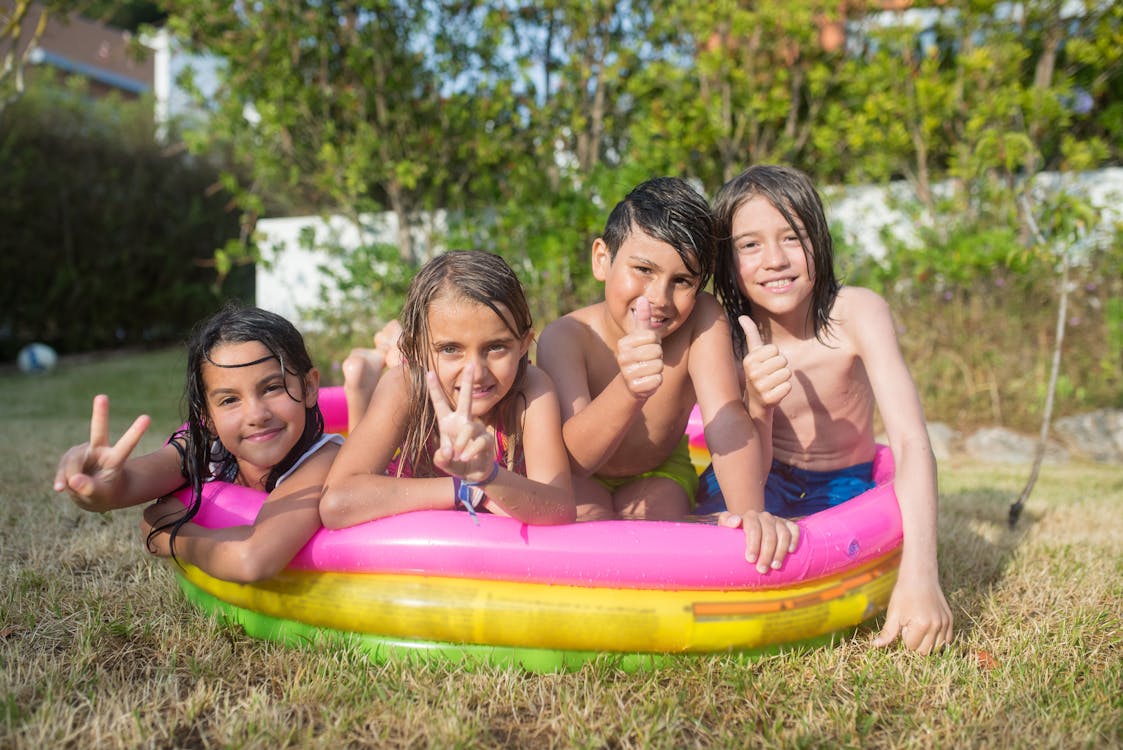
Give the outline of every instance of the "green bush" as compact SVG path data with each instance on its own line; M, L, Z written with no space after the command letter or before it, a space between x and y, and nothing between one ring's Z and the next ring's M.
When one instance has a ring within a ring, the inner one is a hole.
M990 226L944 226L940 230L920 231L919 245L893 244L885 262L859 261L844 250L847 283L875 288L887 298L895 314L902 351L915 379L929 420L946 422L960 430L999 424L1030 433L1040 429L1053 351L1061 279L1056 258L1030 255L1012 232ZM1055 411L1057 416L1108 407L1123 407L1123 291L1123 233L1077 256L1070 271L1068 309Z
M221 303L212 266L214 250L238 234L238 215L227 209L228 196L212 189L218 173L208 164L162 147L152 138L151 102L91 101L78 91L41 86L0 111L0 249L0 358L11 359L28 340L46 341L63 353L179 340L192 323L213 311ZM233 295L252 298L252 269L244 269L226 287Z
M314 324L305 331L306 343L327 384L342 384L342 375L338 367L353 347L370 347L375 333L388 321L397 317L404 303L409 284L418 268L399 259L397 246L382 244L364 245L349 251L336 243L330 242L319 248L328 255L337 258L340 264L338 272L324 266L328 284L336 288L340 295L334 299L321 299L315 309L307 312ZM306 233L300 240L303 247L314 247L313 237Z
M929 228L917 230L919 242L905 243L886 236L889 253L879 262L840 241L837 250L843 283L871 287L887 298L895 315L901 347L917 385L929 420L945 422L960 430L1000 424L1029 433L1039 430L1054 342L1060 279L1056 259L1031 252L1015 232L992 216L975 223L949 215ZM1119 235L1079 254L1070 271L1068 316L1055 411L1057 416L1123 405L1123 236ZM345 298L322 306L312 314L320 329L307 338L328 382L341 382L336 366L353 346L370 346L372 335L399 309L414 268L398 263L395 247L362 248L350 254L337 247L330 250L343 260L344 273L335 278ZM546 214L528 208L521 216L514 210L484 218L475 229L501 227L507 230L457 238L463 247L474 242L497 250L513 265L528 291L539 330L560 314L600 298L599 285L591 281L582 239L571 237L569 254L557 252L554 266L543 261L551 255L537 251L543 240L527 230ZM457 226L464 233L467 221Z

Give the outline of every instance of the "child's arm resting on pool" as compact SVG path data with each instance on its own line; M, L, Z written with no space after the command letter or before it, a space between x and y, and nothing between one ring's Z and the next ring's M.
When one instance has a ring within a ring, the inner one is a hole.
M487 510L533 524L569 524L576 520L576 505L573 493L569 457L562 440L560 409L553 383L545 372L531 365L527 370L524 391L527 403L522 420L524 425L523 446L527 476L501 468L496 478L485 487Z
M333 444L327 444L310 457L267 498L253 524L215 529L210 529L190 522L183 525L175 537L176 558L197 566L212 576L237 583L251 583L273 577L285 567L321 526L318 507L323 480L339 447ZM173 519L185 511L183 504L177 498L165 498L145 509L141 527L147 549L158 556L170 557L170 527L150 537L152 529Z
M937 555L937 510L938 498L936 466L918 393L899 349L889 307L881 297L868 290L850 289L858 308L856 314L846 316L857 323L852 333L858 345L889 440L895 463L894 489L900 506L904 541L898 579L890 599L885 625L873 644L887 647L899 634L908 649L926 653L950 643L953 632L953 617L939 582Z
M731 513L721 516L720 525L743 527L746 538L746 560L755 563L761 574L778 567L798 543L798 527L792 522L764 512L763 488L766 477L758 435L741 399L727 321L717 304L700 304L693 311L698 329L690 348L689 367L704 425L707 444L710 449L715 472Z
M374 519L416 510L454 508L454 486L451 478L412 478L386 475L386 470L405 436L409 402L408 368L398 367L386 371L378 382L369 406L356 427L348 436L329 471L320 503L321 520L326 528L343 528Z
M566 469L568 461L560 445L560 420L555 399L552 404L542 402L551 398L553 391L548 378L536 368L527 368L527 413L524 420L528 436L534 436L525 447L528 465L534 465L538 474L548 478L548 482L538 481L496 465L495 439L482 422L471 416L473 365L467 365L462 373L456 410L450 407L434 373L428 373L427 380L429 395L435 410L440 430L440 448L435 453L434 464L444 472L468 482L481 483L486 497L508 515L526 523L569 523L576 519L576 509ZM553 446L540 437L542 428L556 430L558 436ZM538 402L537 416L546 419L547 425L536 425L530 410ZM547 456L536 456L534 450L543 450Z
M109 444L109 398L98 394L93 400L89 442L73 446L60 458L53 484L55 492L67 492L74 503L86 511L102 512L136 505L170 493L183 484L179 453L172 445L166 445L144 456L130 457L150 423L148 415L139 416L114 445Z
M692 314L695 331L690 345L688 365L696 399L702 416L707 446L710 451L715 472L730 511L737 514L764 509L763 487L767 475L763 466L759 437L741 398L727 322L721 309L711 297L700 298Z

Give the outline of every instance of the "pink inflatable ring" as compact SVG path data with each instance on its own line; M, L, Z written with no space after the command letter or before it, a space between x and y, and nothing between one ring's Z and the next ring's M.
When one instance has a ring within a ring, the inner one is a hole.
M800 543L781 568L762 575L745 561L743 532L706 523L608 521L559 526L530 526L505 517L480 515L478 527L465 512L423 511L384 518L341 530L319 530L278 577L256 585L234 584L212 578L191 565L177 569L182 587L197 604L243 624L253 636L295 641L318 635L356 638L378 656L398 651L518 664L534 669L570 668L600 653L624 654L634 666L671 653L741 652L825 637L855 626L884 609L895 582L902 535L900 515L892 487L893 463L888 449L880 446L873 465L876 488L844 504L800 520ZM265 495L235 485L209 483L196 522L209 528L251 523ZM347 424L340 389L321 390L321 406L330 431Z

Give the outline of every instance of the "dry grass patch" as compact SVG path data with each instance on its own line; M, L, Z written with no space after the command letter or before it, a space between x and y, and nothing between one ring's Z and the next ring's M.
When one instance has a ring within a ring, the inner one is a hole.
M1017 532L1006 530L1006 510L1024 482L1026 469L951 463L941 467L941 552L943 581L958 622L955 646L932 658L870 648L872 627L827 648L800 649L747 661L724 655L677 659L667 668L627 675L603 658L571 674L534 675L512 670L399 660L376 664L346 643L292 649L248 638L238 629L207 619L182 598L169 568L144 554L137 529L139 510L90 516L49 490L57 454L88 431L89 397L101 389L112 394L115 435L144 408L157 410L153 441L175 426L179 358L165 352L97 363L40 380L0 375L0 471L0 748L556 747L573 748L807 747L916 748L939 747L1106 747L1123 745L1123 559L1119 515L1123 494L1123 467L1072 465L1046 467Z

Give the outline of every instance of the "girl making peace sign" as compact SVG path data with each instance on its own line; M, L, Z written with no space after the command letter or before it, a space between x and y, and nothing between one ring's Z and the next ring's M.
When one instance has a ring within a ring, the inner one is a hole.
M109 439L109 400L104 394L94 397L89 442L71 447L60 459L53 486L85 510L100 512L138 505L185 487L191 488L191 502L186 510L180 500L164 499L146 508L142 525L148 551L194 564L214 576L236 582L251 582L269 578L281 570L320 527L318 501L323 479L343 437L326 433L318 404L319 378L298 329L282 317L259 308L230 305L197 326L188 345L185 397L188 421L161 448L141 456L131 456L151 419L141 415L115 444ZM191 522L201 504L202 485L218 479L269 493L254 524L220 529L205 528Z
M319 509L325 527L345 527L375 518L421 509L483 510L533 524L570 523L576 516L568 458L562 441L560 409L553 383L545 373L528 362L534 331L522 285L502 257L482 251L451 251L428 262L412 281L401 317L400 349L404 365L390 370L379 381L370 404L338 454L329 473Z

